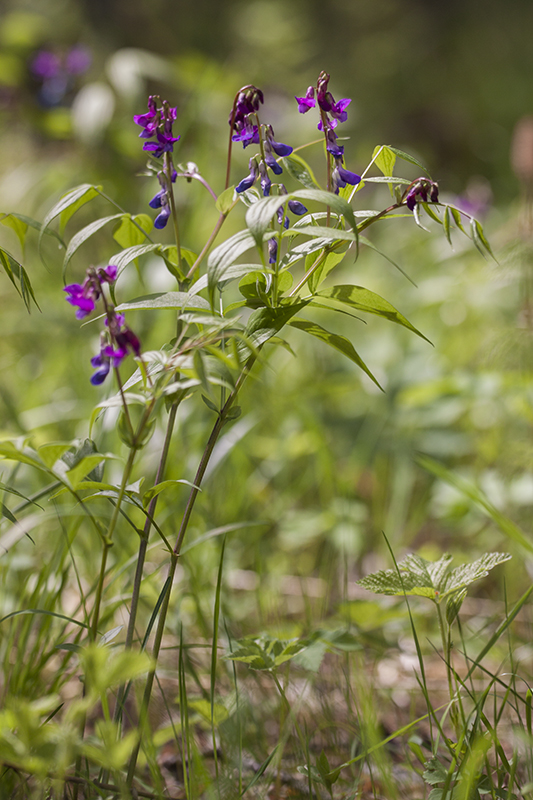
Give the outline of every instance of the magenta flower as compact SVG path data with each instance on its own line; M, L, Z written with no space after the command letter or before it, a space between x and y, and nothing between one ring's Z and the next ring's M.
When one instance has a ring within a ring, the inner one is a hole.
M106 321L110 336L117 346L116 348L109 344L108 334L102 332L101 337L100 352L91 359L91 364L96 370L90 380L93 385L99 385L103 383L110 371L111 367L118 368L130 351L139 357L141 350L139 338L124 324L124 315L116 313L111 309L108 313L108 317Z
M98 269L90 268L87 271L85 280L83 284L71 284L64 287L64 291L69 295L65 300L78 309L76 313L76 318L81 320L95 310L96 304L102 293L102 283L111 283L116 280L118 271L116 265L108 265L107 267Z
M42 80L47 80L58 76L61 70L61 62L59 57L53 52L45 50L40 50L35 56L32 62L31 67L33 74Z
M314 87L310 86L307 91L305 97L295 97L298 104L298 111L303 114L308 112L312 108L316 105L314 97Z

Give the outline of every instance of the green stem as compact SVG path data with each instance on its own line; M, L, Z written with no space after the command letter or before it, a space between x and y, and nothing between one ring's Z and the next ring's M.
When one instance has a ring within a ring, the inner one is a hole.
M133 466L136 454L136 450L133 446L130 450L127 462L125 467L119 492L104 542L99 579L97 584L95 601L93 609L93 618L91 626L91 639L95 642L98 632L98 626L103 589L106 571L108 553L112 545L112 539L118 518L122 502Z
M155 665L157 664L164 632L169 605L172 586L183 541L200 487L212 453L228 414L247 376L256 360L256 356L252 354L246 363L236 383L234 388L220 412L217 420L212 430L200 461L183 516L169 567L166 583L168 587L160 611L152 651L152 657ZM141 735L147 720L149 706L155 675L155 666L148 675L143 696L139 718L139 727L141 731ZM127 786L131 789L140 747L140 738L132 753L129 764L127 780Z
M190 279L200 264L212 245L222 226L226 218L227 214L221 213L217 222L209 238L186 276L186 280Z
M181 275L182 272L182 262L180 242L180 237L178 221L174 195L172 181L172 176L173 166L170 154L166 151L164 154L164 170L166 174L168 192L168 196L170 203L176 245L177 249L178 263L178 268Z
M131 649L135 633L135 627L146 555L150 532L158 500L158 494L152 498L148 508L148 513L140 540L136 569L133 586L129 620L125 643L125 649ZM165 439L154 484L155 487L161 482L164 474L179 404L180 400L172 405L168 418ZM125 686L121 686L118 693L115 711L115 721L119 722L122 716L125 691Z

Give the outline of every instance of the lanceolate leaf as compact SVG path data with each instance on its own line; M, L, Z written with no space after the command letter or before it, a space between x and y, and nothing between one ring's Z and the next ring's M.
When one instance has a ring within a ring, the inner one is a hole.
M419 167L430 177L429 173L422 163L413 156L402 151L390 145L389 144L388 148L397 156L406 162L411 163Z
M215 287L224 277L225 271L230 267L234 265L238 258L254 245L254 239L248 230L243 230L231 237L213 250L209 256L207 269L208 275L208 283L210 294L213 295Z
M183 292L168 292L166 293L158 293L144 296L120 305L116 307L116 311L121 312L132 310L172 309L179 310L187 308L202 309L208 311L212 310L209 304L204 298L194 295Z
M27 309L30 310L31 299L39 309L30 280L25 269L7 250L0 248L0 261L9 279L12 283L23 299Z
M364 362L360 357L349 340L343 336L329 332L318 324L299 318L290 319L288 324L306 332L320 339L341 352L345 355L365 372L378 387L382 389L379 383Z
M415 333L422 338L429 342L429 340L419 331L399 312L387 301L375 293L363 287L350 285L337 285L317 292L316 297L327 298L348 305L361 311L365 311L383 317L403 326Z
M356 232L349 230L343 230L318 226L310 225L309 226L301 227L296 230L289 230L283 233L284 238L298 234L330 240L347 241L353 242L357 240Z
M356 221L351 206L342 198L332 193L326 191L313 189L304 189L286 195L263 198L248 209L246 216L246 223L258 247L262 248L263 236L267 229L274 214L290 199L315 201L327 206L337 213L342 214L352 229L356 230Z
M121 270L130 263L141 256L151 252L159 253L162 245L156 244L144 244L130 247L110 257L109 263L115 265L120 270Z
M285 169L286 168L290 175L306 187L312 189L318 189L320 188L318 183L311 168L303 158L295 154L293 154L282 158L282 163Z
M61 225L64 227L72 215L83 205L91 200L98 195L102 187L89 184L83 184L67 192L51 210L46 216L41 227L41 236L53 220L57 217L61 215Z
M309 301L304 301L285 306L281 306L276 308L261 308L251 314L244 332L244 337L250 339L252 343L255 347L259 347L278 333L291 318L305 307Z
M98 219L94 221L77 232L70 241L65 256L63 266L63 279L65 276L66 270L70 261L81 245L102 228L110 222L123 218L122 213L113 215Z

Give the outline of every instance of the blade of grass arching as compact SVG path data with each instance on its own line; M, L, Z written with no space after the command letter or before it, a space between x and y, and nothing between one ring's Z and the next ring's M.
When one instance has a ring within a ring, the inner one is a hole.
M184 786L187 800L192 800L191 795L191 784L192 752L189 723L187 693L185 675L183 652L183 625L180 623L179 638L180 647L179 650L178 671L179 687L179 697L181 732L181 748Z
M233 659L232 662L233 679L235 690L235 699L237 723L238 747L238 786L239 796L241 796L243 792L242 782L243 760L243 747L242 724L240 706L239 690L237 678L236 663ZM225 618L224 619L224 627L228 641L229 651L233 652L232 639Z
M218 761L214 712L215 702L216 677L219 621L220 617L221 590L223 570L224 555L227 538L225 534L222 543L215 595L215 600L213 620L213 629L211 655L210 676L210 703L211 725L215 770L215 774L217 782L217 790L220 797L220 787Z
M472 673L510 625L533 592L533 583L517 602L511 611L493 634L490 639L473 661L472 665L469 670L466 678L470 677Z
M247 785L242 792L241 797L258 782L272 761L275 756L280 745L279 746L279 742L274 748L269 755L263 762L253 777Z

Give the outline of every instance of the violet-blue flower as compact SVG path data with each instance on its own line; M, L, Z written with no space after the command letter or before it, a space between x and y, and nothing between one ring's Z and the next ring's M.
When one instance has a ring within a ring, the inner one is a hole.
M299 216L305 214L308 210L302 203L297 200L289 200L288 203L289 210L294 214Z
M260 183L263 194L265 197L269 196L272 183L268 175L267 168L262 160L259 164Z
M180 136L174 137L157 132L156 136L157 142L148 142L143 145L143 150L152 153L155 158L159 158L166 152L173 152L174 143L180 139Z
M171 209L170 205L168 201L168 195L164 192L160 202L161 211L154 221L154 228L161 229L165 228L169 218L171 214Z
M258 175L258 166L256 158L251 158L249 162L249 175L240 181L238 185L234 188L237 193L241 193L252 187L251 186L255 183Z
M303 114L308 112L311 108L315 107L314 91L314 87L310 86L307 91L305 97L295 97L298 104L298 111Z
M265 162L270 169L274 172L274 174L278 175L282 174L283 170L281 166L272 154L273 153L265 152Z
M271 125L266 126L266 133L265 144L269 150L273 150L277 155L282 157L290 155L293 151L293 148L285 144L278 142L274 140L274 133Z
M268 240L268 244L269 264L275 264L277 260L278 246L278 242L276 238L272 238Z

